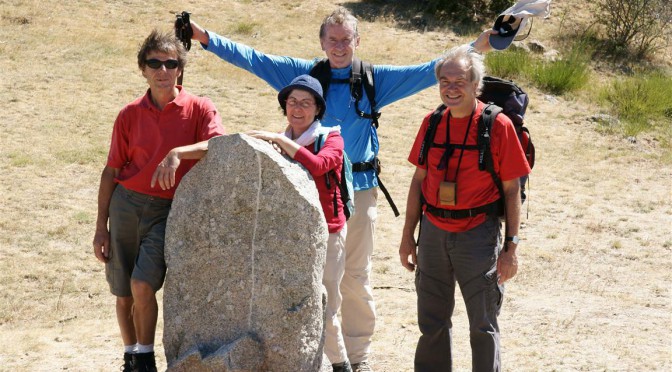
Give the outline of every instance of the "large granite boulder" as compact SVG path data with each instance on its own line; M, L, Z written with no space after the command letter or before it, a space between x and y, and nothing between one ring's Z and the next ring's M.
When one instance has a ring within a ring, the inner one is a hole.
M243 135L230 135L210 140L208 154L187 175L178 187L168 220L165 251L167 270L164 292L164 345L169 371L318 371L322 362L324 298L321 282L328 234L314 182L305 169L277 153L268 143Z

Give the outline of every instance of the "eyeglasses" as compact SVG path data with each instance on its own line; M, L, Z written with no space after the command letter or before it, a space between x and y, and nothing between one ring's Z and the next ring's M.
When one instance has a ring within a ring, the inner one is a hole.
M178 61L174 59L170 59L165 61L163 61L156 59L148 59L150 60L145 60L146 65L151 68L154 69L160 69L162 65L163 66L165 66L167 70L168 69L174 69L178 67L179 66L179 62Z
M308 100L301 100L301 101L294 99L287 99L286 102L287 106L294 108L298 107L299 106L304 109L308 109L316 105L315 102L312 102Z

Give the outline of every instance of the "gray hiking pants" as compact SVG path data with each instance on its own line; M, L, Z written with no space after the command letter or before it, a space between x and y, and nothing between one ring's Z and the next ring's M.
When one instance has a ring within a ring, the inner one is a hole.
M455 281L459 284L466 307L470 328L470 340L472 352L472 371L500 371L499 332L497 320L503 297L503 289L497 283L496 265L501 238L499 218L489 218L482 224L466 232L453 233L440 229L423 216L421 233L418 250L418 265L416 273L416 283L418 315L418 324L422 334L417 345L414 364L416 372L448 372L452 370L452 324L451 320L455 303Z

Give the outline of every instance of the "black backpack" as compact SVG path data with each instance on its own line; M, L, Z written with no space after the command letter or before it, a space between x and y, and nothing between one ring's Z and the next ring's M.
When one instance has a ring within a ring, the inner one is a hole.
M353 59L350 79L332 79L331 74L331 69L328 58L322 59L314 65L309 74L320 82L323 90L324 99L327 100L327 94L330 83L345 84L349 84L352 97L355 99L355 108L357 115L363 118L371 119L373 125L376 129L380 126L378 120L381 114L377 110L377 105L375 99L375 86L373 70L373 64L362 61L355 57ZM372 161L367 162L353 163L352 168L353 172L359 172L366 171L371 169L375 170L379 186L386 198L396 217L400 214L390 194L382 182L379 175L381 170L379 158L375 157ZM365 113L359 109L359 103L362 97L363 91L366 95L371 105L371 113Z
M493 77L486 76L483 80L482 92L477 98L486 103L478 124L478 131L477 144L464 146L464 150L479 150L479 169L490 173L494 182L497 186L501 196L503 196L503 189L501 180L495 172L490 147L490 136L492 124L499 113L505 114L513 123L531 169L534 165L535 149L528 130L524 125L524 115L529 102L528 95L513 82ZM430 117L428 127L420 149L420 153L418 161L420 165L425 163L429 149L434 145L434 139L438 125L447 107L441 104ZM528 176L520 178L521 188L521 202L526 201L525 186ZM503 211L503 203L497 210ZM504 199L500 198L500 205ZM455 147L461 148L460 144Z
M530 133L524 122L524 117L529 101L529 97L526 92L512 81L502 79L495 77L486 76L483 80L483 84L482 91L478 98L483 102L494 104L502 108L503 113L510 118L513 123L530 168L534 168L535 154L535 149L531 139Z
M324 100L327 100L327 94L330 83L334 83L349 84L352 97L355 99L355 110L360 117L370 119L377 130L379 126L378 120L381 114L377 110L375 98L375 90L373 70L373 64L362 61L355 57L352 63L351 75L349 79L331 79L331 69L328 58L322 59L314 65L309 74L320 82L323 89ZM359 103L362 97L362 87L372 107L372 112L367 114L363 112L359 109Z

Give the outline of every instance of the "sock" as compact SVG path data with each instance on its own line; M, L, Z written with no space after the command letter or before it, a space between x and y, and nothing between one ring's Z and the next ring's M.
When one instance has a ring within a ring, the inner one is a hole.
M154 351L154 344L144 345L138 343L137 346L137 353L149 353Z
M124 345L124 352L127 353L132 354L137 353L137 349L138 344L136 343L137 344L128 345Z

